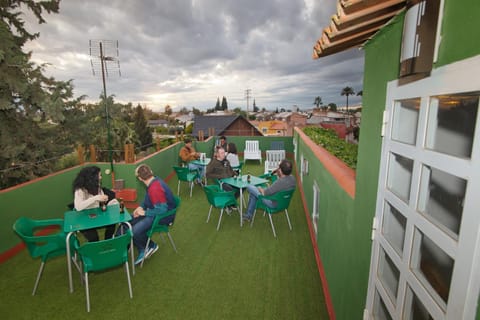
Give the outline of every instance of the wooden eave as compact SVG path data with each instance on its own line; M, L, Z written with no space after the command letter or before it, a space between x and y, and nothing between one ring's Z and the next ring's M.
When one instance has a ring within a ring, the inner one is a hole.
M314 60L320 57L326 56L352 48L360 46L374 35L380 29L405 8L406 0L339 0L337 4L337 13L332 17L330 25L323 30L322 35L314 46L313 55Z

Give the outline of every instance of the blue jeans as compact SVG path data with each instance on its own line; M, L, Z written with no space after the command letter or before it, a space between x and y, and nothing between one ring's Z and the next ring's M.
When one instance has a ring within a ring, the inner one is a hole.
M248 201L246 213L243 215L247 218L251 219L255 210L256 204L258 200L258 196L261 194L257 187L252 185L249 185L245 188L248 190L249 194L249 201ZM271 208L274 208L275 206L272 200L263 199L262 202L267 206Z
M200 177L201 180L204 176L205 175L204 170L204 166L190 163L188 165L189 170L198 170Z
M139 252L144 250L148 239L146 232L151 228L154 218L153 216L139 216L132 219L130 223L132 227L133 237L133 242L135 246ZM123 225L117 232L117 234L123 233Z

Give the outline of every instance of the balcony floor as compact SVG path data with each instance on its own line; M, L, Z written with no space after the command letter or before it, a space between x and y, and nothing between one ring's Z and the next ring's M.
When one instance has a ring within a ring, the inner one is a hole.
M297 189L289 210L293 230L289 231L285 215L273 216L278 239L273 237L268 218L258 211L254 226L245 225L240 229L238 213L224 215L219 231L216 230L219 214L218 210L213 210L210 222L206 223L209 206L203 192L199 186L194 187L192 199L188 197L187 185L182 183L181 194L182 201L174 226L171 231L178 250L176 255L167 239L164 243L159 235L153 236L160 248L132 278L133 299L129 299L126 278L123 267L90 276L91 317L110 319L149 319L153 318L172 319L328 319L320 280L316 265L300 194ZM32 260L25 249L19 255L0 265L2 301L2 319L85 319L85 293L78 275L74 272L74 293L69 294L65 256L47 262L36 296L30 296L40 261ZM246 169L254 174L261 174L262 166L249 161ZM168 182L176 193L177 181L175 177Z

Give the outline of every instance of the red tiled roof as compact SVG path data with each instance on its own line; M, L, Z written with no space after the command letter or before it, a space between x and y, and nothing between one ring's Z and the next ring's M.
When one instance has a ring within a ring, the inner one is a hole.
M333 15L329 26L324 29L322 35L317 41L314 47L313 54L313 59L316 59L346 50L351 48L360 46L369 39L380 29L405 8L406 0L338 0L337 9L337 13Z

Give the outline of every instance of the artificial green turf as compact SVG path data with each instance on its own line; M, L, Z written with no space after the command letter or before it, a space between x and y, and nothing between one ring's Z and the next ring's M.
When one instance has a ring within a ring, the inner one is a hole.
M283 214L273 216L278 239L273 237L268 219L258 212L253 227L245 225L240 229L238 213L224 215L219 231L216 230L219 214L218 210L214 209L209 223L206 222L209 206L199 185L194 187L192 199L188 197L187 185L182 185L181 195L182 201L174 226L171 231L179 253L174 252L167 239L163 242L158 234L153 237L160 248L133 277L133 299L129 299L126 277L123 267L90 276L91 313L87 315L85 305L85 291L74 268L74 293L69 293L65 256L47 262L36 296L30 296L40 261L32 260L25 250L12 259L0 265L1 314L1 319L178 319L328 319L324 298L305 219L300 194L297 189L289 209L293 230L289 232L287 221ZM247 169L254 174L259 174L262 168L249 162ZM176 192L177 181L174 177L169 183Z

